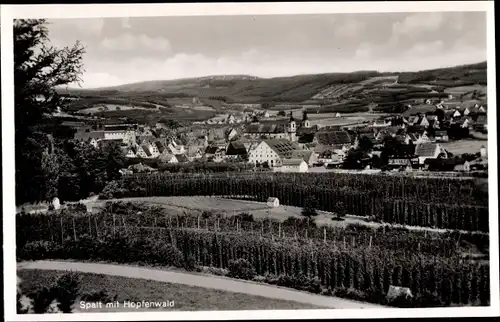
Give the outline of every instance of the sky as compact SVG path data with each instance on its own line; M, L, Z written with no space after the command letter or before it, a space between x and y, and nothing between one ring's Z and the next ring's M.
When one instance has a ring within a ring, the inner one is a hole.
M102 87L144 81L231 74L242 74L263 77L271 77L364 70L393 71L413 71L486 61L486 14L482 12L431 12L424 13L329 14L299 15L148 17L118 18L58 19L49 20L49 35L52 44L59 47L72 45L78 40L86 47L82 88Z

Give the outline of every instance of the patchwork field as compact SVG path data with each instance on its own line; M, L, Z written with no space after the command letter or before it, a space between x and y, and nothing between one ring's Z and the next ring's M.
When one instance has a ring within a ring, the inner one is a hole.
M486 149L488 144L486 140L461 140L457 141L439 143L446 149L455 155L460 155L466 153L470 153L474 154L480 151L481 146L485 145Z
M97 105L93 107L80 110L79 112L82 113L87 114L91 114L99 112L113 111L120 110L126 111L127 110L152 110L151 108L147 108L138 106L131 105L133 106L124 105L108 104L104 104L102 105Z
M168 311L228 310L273 309L307 309L320 308L308 304L268 298L212 289L149 280L99 274L79 273L80 279L81 294L96 292L104 289L112 298L116 293L119 304L125 301L139 302L144 301L174 301L174 307L144 308L138 309L121 307L117 308L87 309L78 309L77 313L104 312L147 311L155 310ZM22 269L16 273L22 279L21 288L24 294L28 294L45 286L50 287L65 271ZM80 303L78 298L76 303Z
M477 91L484 96L487 92L487 86L483 85L471 85L469 86L450 87L444 90L445 93L454 94L456 95Z

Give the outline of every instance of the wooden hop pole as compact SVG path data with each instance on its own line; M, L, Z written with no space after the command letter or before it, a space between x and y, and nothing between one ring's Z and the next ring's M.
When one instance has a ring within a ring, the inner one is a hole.
M63 223L63 219L64 218L60 217L61 234L61 242L64 243L64 232Z
M74 238L75 242L77 239L76 233L75 222L74 217L72 217L73 230Z
M97 223L96 216L93 217L95 226L96 232L97 237L99 238L99 233Z
M324 234L324 242L326 245L326 239L327 241L326 234L326 228L325 226L323 230Z

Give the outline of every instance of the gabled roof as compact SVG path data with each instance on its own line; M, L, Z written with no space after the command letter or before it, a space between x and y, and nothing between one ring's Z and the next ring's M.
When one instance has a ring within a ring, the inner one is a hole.
M180 162L189 162L189 159L187 158L188 157L182 154L179 155L177 155L175 156L179 163Z
M271 139L263 141L272 149L282 158L290 157L295 149L294 148L293 146L289 141L285 140L284 140Z
M339 145L350 144L352 143L352 139L350 135L345 131L335 131L331 132L318 132L316 135L317 139L320 144L329 145Z
M313 155L314 152L309 150L296 150L292 152L292 159L302 159L306 162L310 162L309 161Z
M478 124L483 125L487 124L487 116L485 115L479 115L476 120L475 123Z
M302 159L298 159L292 158L294 159L285 159L282 161L282 165L285 166L300 166L302 162L306 162Z
M144 145L141 145L141 147L147 156L151 156L152 155L151 151L150 151L148 146L146 144L142 144Z
M87 141L91 139L95 139L97 140L104 139L105 135L104 131L100 131L82 132L79 131L75 133L74 137L76 140Z
M205 151L206 154L215 154L217 152L218 148L217 146L208 146Z
M434 156L434 154L439 145L436 143L424 143L417 145L415 150L415 154L421 157L430 157Z
M154 142L159 152L159 153L163 153L163 152L165 149L165 147L161 141L156 141Z
M264 122L260 123L256 123L250 124L247 127L246 132L249 133L253 133L257 134L262 133L286 133L286 124L265 123Z
M242 142L237 141L233 141L229 143L227 150L227 155L245 155L247 154L247 150L245 146Z

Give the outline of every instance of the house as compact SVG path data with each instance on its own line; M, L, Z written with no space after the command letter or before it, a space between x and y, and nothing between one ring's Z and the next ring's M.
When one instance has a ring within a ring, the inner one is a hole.
M407 169L412 168L416 166L418 166L419 162L418 158L413 158L394 156L392 156L388 158L388 167L392 169L406 168Z
M185 163L189 162L189 158L185 155L183 154L179 154L181 155L176 155L175 157L179 163Z
M286 119L267 121L261 121L257 123L252 123L247 126L245 134L250 137L254 138L259 139L264 137L268 139L287 139L291 141L295 141L296 137L297 125L292 115L290 119Z
M279 199L274 197L269 197L267 200L267 206L271 207L272 208L280 207L279 206Z
M202 158L203 155L198 147L194 146L189 146L187 149L186 155L189 161L194 161L194 160Z
M279 166L281 165L283 160L292 156L293 151L295 150L293 146L290 141L284 140L279 140L271 139L269 140L265 140L259 143L249 154L249 162L256 165L263 164L267 163L270 167Z
M163 163L165 163L174 164L179 163L177 156L173 155L174 154L169 153L165 150L166 153L164 153L159 157L159 161Z
M415 151L415 155L417 155L418 156L419 164L424 164L425 160L430 159L436 159L443 153L447 156L446 152L439 143L421 143L416 146Z
M148 144L144 144L140 146L142 149L144 153L146 159L147 158L155 158L152 153L150 149L150 145Z
M469 172L471 170L470 167L470 162L466 161L462 164L458 164L454 167L454 171L461 172Z
M235 122L235 117L233 115L229 115L226 120L227 123L230 124L234 124Z
M462 116L462 115L458 109L454 111L452 115L453 118L458 118Z
M431 140L426 133L427 132L421 131L423 132L416 132L408 133L409 139L412 143L417 144L427 143L431 142Z
M303 159L307 164L310 167L317 163L318 162L318 158L316 154L314 151L306 150L296 150L292 152L292 159Z
M137 156L136 157L136 152L133 150L137 150L132 147L129 147L131 148L127 148L129 149L125 151L125 154L124 152L126 158L136 158Z
M284 159L282 162L281 166L273 168L275 172L299 172L303 173L308 171L308 166L306 162L302 159Z
M132 146L133 151L134 150L136 157L141 158L148 158L148 155L140 145L134 145L136 146Z
M487 151L485 146L483 144L480 148L480 154L481 158L486 158L487 156Z
M328 150L321 153L318 158L319 163L323 163L325 166L330 164L335 165L341 165L343 162L343 156Z
M470 110L466 107L464 108L460 108L458 111L462 114L460 115L466 116L470 114Z
M487 131L487 116L485 115L478 115L478 116L475 121L474 128L475 130L480 131Z
M452 119L451 124L458 124L463 128L468 128L471 124L472 123L470 118L464 117L459 117L461 118L456 118ZM476 123L477 125L477 122Z
M448 135L446 131L436 131L435 134L435 138L437 142L447 142L449 139Z
M346 150L350 149L355 142L355 138L351 136L348 132L344 131L334 131L330 132L317 132L315 137L318 143L322 145L329 146L335 149Z
M238 141L233 141L229 143L229 144L226 151L226 155L230 158L234 159L241 158L246 158L247 156L247 150L245 146L242 142Z
M185 148L183 144L177 139L172 139L168 145L168 148L171 153L175 155L185 154Z
M333 116L336 118L340 118L341 116L342 115L338 112Z
M228 141L232 141L237 135L238 137L238 133L235 128L231 128L227 130L226 129L225 135L225 139Z
M386 127L391 125L391 122L386 120L374 120L371 124L372 127Z
M77 131L74 136L75 140L93 145L96 149L98 147L97 142L98 142L105 139L105 136L104 131L94 131L86 130L84 131Z

